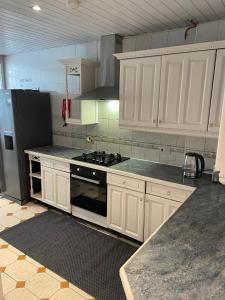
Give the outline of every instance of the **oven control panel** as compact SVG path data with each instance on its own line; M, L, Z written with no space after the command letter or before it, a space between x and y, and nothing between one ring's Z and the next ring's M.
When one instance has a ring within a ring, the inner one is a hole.
M106 183L106 172L104 171L94 169L86 167L84 167L79 165L71 164L70 167L71 176L73 179L73 175L77 176L82 177L81 179L80 177L81 181L83 177L84 180L86 179L90 179L95 180L102 183Z

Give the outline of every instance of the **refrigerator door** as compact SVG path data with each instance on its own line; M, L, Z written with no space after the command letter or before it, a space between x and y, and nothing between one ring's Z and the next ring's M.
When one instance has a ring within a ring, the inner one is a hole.
M14 123L12 103L11 91L0 91L0 126L2 158L4 178L3 192L7 195L14 198L19 199L21 198L21 193L19 176L19 172L17 154L17 149L16 144Z

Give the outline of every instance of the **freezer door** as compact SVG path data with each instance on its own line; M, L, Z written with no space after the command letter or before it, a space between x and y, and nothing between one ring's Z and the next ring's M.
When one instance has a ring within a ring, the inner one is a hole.
M14 121L13 117L12 102L11 91L0 91L0 124L1 146L3 170L5 187L3 187L3 191L5 194L17 199L21 199L21 194L18 165L17 150L15 135Z

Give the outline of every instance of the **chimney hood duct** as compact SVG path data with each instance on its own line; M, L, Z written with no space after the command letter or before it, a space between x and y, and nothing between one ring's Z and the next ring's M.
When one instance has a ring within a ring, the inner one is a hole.
M122 52L122 37L118 35L112 34L114 35L109 35L101 37L100 52L100 86L93 90L85 93L75 98L81 100L115 100L119 99L119 61L112 54Z

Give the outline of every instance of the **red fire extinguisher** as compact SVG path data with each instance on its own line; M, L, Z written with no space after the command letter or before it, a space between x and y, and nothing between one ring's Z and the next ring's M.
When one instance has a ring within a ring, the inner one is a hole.
M64 122L64 125L62 126L67 126L66 119L66 114L68 110L68 116L70 119L71 113L71 99L68 98L66 102L66 100L64 97L62 104L62 118Z

